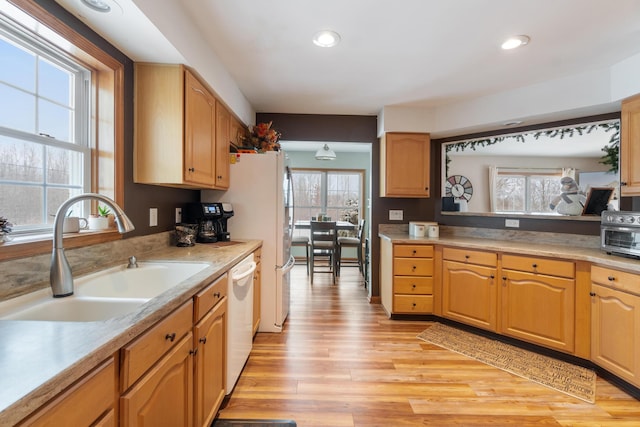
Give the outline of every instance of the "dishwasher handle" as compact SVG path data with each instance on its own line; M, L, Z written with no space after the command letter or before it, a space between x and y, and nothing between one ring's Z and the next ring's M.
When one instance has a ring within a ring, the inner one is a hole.
M231 277L232 281L239 281L247 277L252 274L256 269L257 265L255 261L251 261L253 262L248 263L249 268L245 271L237 275L235 270L233 271Z

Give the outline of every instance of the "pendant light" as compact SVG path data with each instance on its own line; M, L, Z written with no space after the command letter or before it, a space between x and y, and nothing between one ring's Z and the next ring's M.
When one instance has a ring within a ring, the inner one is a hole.
M336 159L336 155L334 151L330 149L328 145L324 143L324 147L320 149L316 152L315 157L318 160L334 160Z

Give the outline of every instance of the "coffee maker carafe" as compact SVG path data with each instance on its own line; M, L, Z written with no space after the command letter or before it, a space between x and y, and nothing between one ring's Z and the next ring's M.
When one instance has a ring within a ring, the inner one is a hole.
M183 219L186 222L197 224L197 232L196 241L200 243L214 243L218 241L218 236L221 230L221 225L220 220L223 218L222 203L189 203L185 208Z

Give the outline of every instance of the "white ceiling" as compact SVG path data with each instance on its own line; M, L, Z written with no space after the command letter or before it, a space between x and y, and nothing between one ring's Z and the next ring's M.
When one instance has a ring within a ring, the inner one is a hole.
M107 0L117 3L115 14L101 15L80 5L80 0L56 0L136 61L185 62L184 48L177 50L176 29L164 24L162 32L153 22L162 23L162 13L174 13L177 6L187 17L190 31L195 30L224 67L256 112L375 115L387 106L437 107L608 67L640 52L640 0L326 0L317 2L296 0ZM316 47L311 40L314 33L329 27L342 35L341 44L331 49ZM507 36L527 33L532 39L526 47L513 51L502 51L499 46ZM147 9L147 18L140 10Z

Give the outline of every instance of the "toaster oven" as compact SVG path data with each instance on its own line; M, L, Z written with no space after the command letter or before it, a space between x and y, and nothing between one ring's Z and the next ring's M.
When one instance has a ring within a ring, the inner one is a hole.
M626 256L636 258L640 258L640 212L608 211L603 211L601 215L601 249L610 254Z

